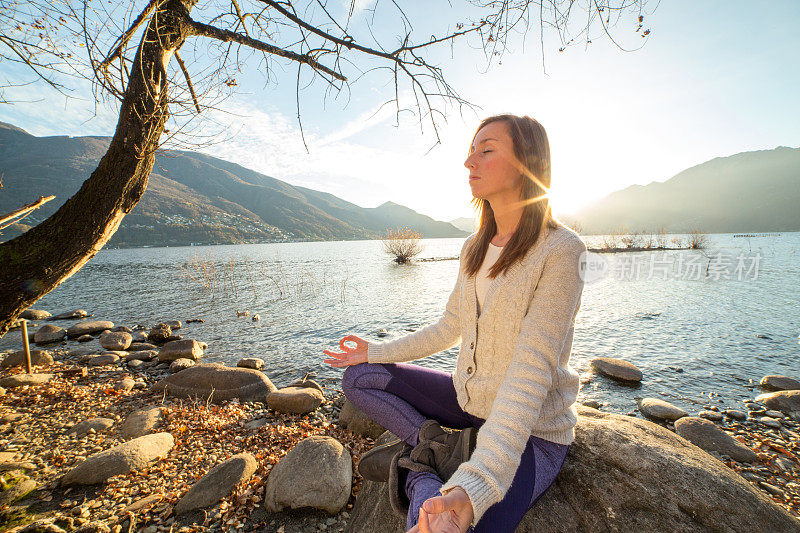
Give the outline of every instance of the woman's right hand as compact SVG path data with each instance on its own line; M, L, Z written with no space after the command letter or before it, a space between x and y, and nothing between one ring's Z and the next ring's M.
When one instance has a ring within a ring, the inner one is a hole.
M348 335L339 340L339 346L342 352L338 353L327 350L323 350L324 354L329 356L330 358L324 360L325 363L338 368L367 362L367 353L368 341L354 335ZM347 341L357 344L354 348L346 344Z

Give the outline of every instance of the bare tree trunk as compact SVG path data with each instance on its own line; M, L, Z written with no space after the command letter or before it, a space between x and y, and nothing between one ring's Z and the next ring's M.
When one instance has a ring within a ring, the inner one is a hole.
M180 48L188 34L187 15L197 0L166 0L150 20L135 58L121 105L118 124L108 150L89 179L85 181L79 191L49 218L20 236L0 246L0 336L4 335L20 313L75 273L104 246L118 228L124 216L132 210L144 194L154 162L156 150L168 116L168 93L166 67L175 51Z

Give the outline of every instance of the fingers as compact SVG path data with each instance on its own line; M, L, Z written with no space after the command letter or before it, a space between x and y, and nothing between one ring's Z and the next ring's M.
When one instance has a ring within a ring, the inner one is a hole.
M442 513L447 510L452 508L452 506L446 505L450 503L446 498L446 496L437 496L428 499L424 502L422 507L427 513L436 514Z
M418 521L418 525L421 533L432 533L428 515L421 506L420 509Z
M405 533L420 533L419 524L415 525L410 529Z
M336 353L329 350L323 350L324 354L337 359L342 359L348 355L349 354L341 353Z

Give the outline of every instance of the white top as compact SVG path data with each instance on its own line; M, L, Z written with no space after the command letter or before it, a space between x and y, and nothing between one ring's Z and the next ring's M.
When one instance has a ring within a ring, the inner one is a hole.
M487 291L489 286L493 280L493 278L488 277L489 269L495 264L504 247L495 245L490 242L483 262L476 276L476 286L475 286L478 305L478 314L480 314Z

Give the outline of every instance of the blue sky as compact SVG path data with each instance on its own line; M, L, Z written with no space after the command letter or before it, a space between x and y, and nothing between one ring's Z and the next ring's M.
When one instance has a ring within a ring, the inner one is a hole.
M761 3L734 1L676 1L647 4L646 26L652 32L643 49L624 53L594 30L591 44L572 46L560 54L552 34L545 34L545 73L537 29L530 31L524 44L517 38L500 64L487 69L481 54L464 43L437 51L432 58L441 64L453 87L481 109L460 114L452 108L440 130L441 144L429 151L434 142L430 127L424 124L422 134L414 119L404 115L398 128L391 108L377 109L394 92L384 75L369 75L353 84L348 93L325 97L320 83L301 93L302 118L310 153L302 145L296 118L293 65L274 64L269 84L256 70L256 63L237 78L238 90L204 124L215 122L229 126L224 141L199 149L294 184L329 192L368 208L392 200L443 221L472 214L466 170L462 165L469 140L481 117L505 111L535 117L548 129L553 159L553 201L557 211L569 212L629 185L666 180L681 170L713 158L751 150L800 145L800 107L797 100L800 72L796 56L800 48L800 3L790 0ZM116 121L115 108L100 105L95 116L89 89L78 85L69 100L42 86L27 86L22 99L35 101L0 106L0 120L18 125L36 135L111 135ZM408 9L420 37L438 30L461 14L434 3L411 3ZM639 46L642 41L629 17L614 32L626 46ZM0 62L0 75L14 79L22 74ZM369 17L370 1L362 0L356 18ZM379 19L376 29L388 31L389 23ZM191 53L185 45L184 60Z

